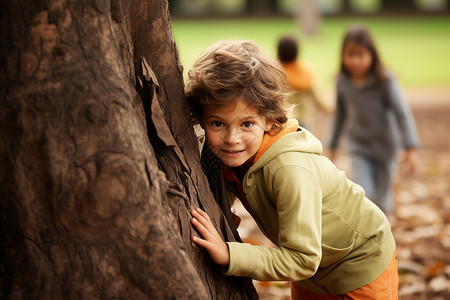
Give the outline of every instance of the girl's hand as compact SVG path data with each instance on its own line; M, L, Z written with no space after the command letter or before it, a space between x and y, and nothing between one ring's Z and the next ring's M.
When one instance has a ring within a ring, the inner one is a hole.
M220 265L227 267L229 266L230 258L229 250L227 245L222 239L213 225L208 215L203 211L199 208L191 211L192 217L191 222L198 231L202 235L203 239L193 235L193 241L207 250L213 261Z
M405 168L406 172L409 174L414 174L417 168L418 162L418 158L416 150L413 148L409 148L411 149L405 149L402 160L402 163Z

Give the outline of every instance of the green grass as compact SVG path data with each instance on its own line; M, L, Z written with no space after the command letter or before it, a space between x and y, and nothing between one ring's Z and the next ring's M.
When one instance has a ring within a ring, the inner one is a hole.
M227 39L250 39L259 44L265 52L274 57L277 40L281 35L288 34L298 37L301 41L301 59L313 64L316 69L319 84L325 89L331 89L334 84L334 77L338 69L341 43L345 29L352 23L365 23L372 31L382 59L387 67L397 75L402 85L406 87L450 87L450 18L446 16L435 16L431 17L391 17L345 18L324 18L320 27L319 34L314 37L305 37L292 19L237 19L200 21L196 20L172 20L172 28L174 37L180 53L180 57L185 69L184 76L202 50L216 41Z

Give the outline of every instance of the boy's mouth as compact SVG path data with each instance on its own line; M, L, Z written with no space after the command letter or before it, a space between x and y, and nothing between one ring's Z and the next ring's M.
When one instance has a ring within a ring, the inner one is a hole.
M222 152L224 152L226 154L234 155L239 154L245 151L243 150L223 150L222 148Z

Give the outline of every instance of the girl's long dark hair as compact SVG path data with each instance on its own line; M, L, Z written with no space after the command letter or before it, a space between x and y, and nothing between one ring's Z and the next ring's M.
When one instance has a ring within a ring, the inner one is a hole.
M386 81L386 70L382 63L379 55L373 38L368 28L362 25L351 25L347 30L343 42L341 52L341 60L340 73L345 75L350 76L349 72L345 67L343 61L343 54L345 45L349 42L353 42L367 49L371 53L372 57L372 64L369 70L369 73L375 75L378 84L380 85Z

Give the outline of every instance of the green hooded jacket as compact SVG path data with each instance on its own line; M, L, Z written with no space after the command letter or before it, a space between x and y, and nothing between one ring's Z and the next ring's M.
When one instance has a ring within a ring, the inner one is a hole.
M383 212L371 201L365 197L364 190L358 185L347 179L344 172L337 169L331 161L322 155L322 146L319 140L306 130L302 128L297 131L285 134L271 144L246 173L242 183L242 189L254 215L255 220L261 230L278 248L271 248L236 242L227 242L230 253L230 265L224 274L249 277L262 281L274 281L278 280L295 281L303 287L318 294L343 294L367 284L376 279L388 266L395 252L395 243L388 220ZM227 181L227 189L243 200L236 185Z

